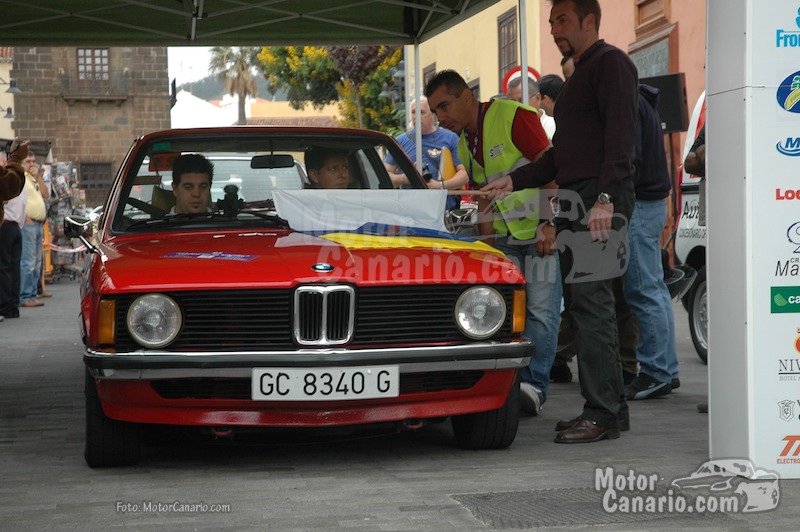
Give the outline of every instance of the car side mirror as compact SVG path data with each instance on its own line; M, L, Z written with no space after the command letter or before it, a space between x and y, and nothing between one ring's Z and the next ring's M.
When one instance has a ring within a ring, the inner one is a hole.
M92 221L88 218L73 216L66 216L64 219L64 235L70 238L79 238L89 252L97 253L98 249L89 241L93 235L93 228Z

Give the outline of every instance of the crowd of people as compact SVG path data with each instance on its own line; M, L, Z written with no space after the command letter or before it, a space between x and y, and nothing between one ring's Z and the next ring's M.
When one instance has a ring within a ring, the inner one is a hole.
M0 168L0 201L4 202L0 215L0 321L20 317L20 308L33 308L45 306L41 299L51 295L45 291L43 269L44 259L43 250L44 228L47 217L47 202L50 197L50 189L36 160L35 154L29 150L30 142L16 139L10 145L8 153L4 153L3 164Z
M562 76L550 73L537 80L525 75L509 82L506 93L481 102L457 72L445 69L429 79L423 91L423 164L437 170L431 156L442 149L446 141L425 142L444 129L457 134L456 159L464 168L470 188L478 191L478 230L482 239L503 251L525 273L527 310L524 334L535 345L535 353L521 375L521 406L526 413L535 416L546 402L549 382L571 382L570 360L576 356L583 406L581 412L556 423L555 443L587 443L616 438L631 427L628 402L667 395L680 386L671 297L665 281L661 242L671 185L660 118L657 112L658 90L639 83L637 69L626 53L599 38L601 11L598 0L551 0L550 31L562 56ZM412 160L417 161L413 130L397 139ZM522 84L527 80L528 101L522 103ZM397 169L392 160L385 161L390 174ZM404 176L391 174L399 186ZM444 182L428 186L450 188Z

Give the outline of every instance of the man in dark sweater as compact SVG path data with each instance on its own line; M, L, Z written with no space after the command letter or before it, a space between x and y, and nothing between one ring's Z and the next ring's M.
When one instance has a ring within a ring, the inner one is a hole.
M537 161L524 166L481 188L496 195L527 187L535 187L554 179L559 187L560 214L557 220L559 248L566 307L575 325L581 392L586 401L581 415L557 423L555 443L586 443L619 437L620 430L629 429L628 406L625 399L618 345L612 278L621 276L627 263L626 224L633 210L634 195L632 178L635 147L638 77L636 68L625 53L599 39L600 7L597 0L552 0L550 19L551 33L562 54L574 58L575 72L563 86L554 109L557 126L552 148ZM597 261L587 260L610 252L617 256L617 271L577 271Z
M626 399L631 400L646 399L670 393L673 386L678 384L678 365L675 342L674 321L670 294L664 279L661 249L661 236L667 220L667 205L665 200L671 190L671 181L667 164L661 120L656 109L659 95L658 89L645 85L639 85L636 149L636 171L633 178L635 191L635 205L629 228L630 258L624 277L624 290L625 298L638 322L639 340L636 349L636 358L640 365L640 373L626 388Z

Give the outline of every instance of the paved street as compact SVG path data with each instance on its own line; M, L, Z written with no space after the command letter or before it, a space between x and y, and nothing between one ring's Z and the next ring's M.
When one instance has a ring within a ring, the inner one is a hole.
M159 431L150 438L138 467L91 471L82 457L84 421L82 346L78 333L78 282L65 279L48 286L53 295L42 308L22 309L22 318L0 322L0 527L5 530L107 530L122 527L133 530L293 530L469 531L519 529L572 530L591 526L605 530L797 530L796 508L800 502L800 481L780 482L781 503L776 510L750 514L606 513L601 506L603 493L594 489L596 467L613 467L615 473L658 474L656 492L619 492L626 496L664 493L672 479L690 474L708 458L708 416L696 412L696 404L706 400L706 368L693 351L682 306L675 305L682 388L663 398L631 403L632 429L617 440L585 445L554 445L554 422L578 414L582 403L577 382L554 385L541 416L523 418L516 441L507 451L467 452L454 447L449 422L424 428L414 434L377 430L356 433L271 432L224 441L204 439L175 430Z

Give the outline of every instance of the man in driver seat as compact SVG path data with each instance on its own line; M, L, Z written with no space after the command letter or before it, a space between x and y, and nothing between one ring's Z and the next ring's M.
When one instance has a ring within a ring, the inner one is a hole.
M172 172L173 179L172 184L172 190L175 197L176 203L170 214L187 214L208 212L210 203L210 192L214 166L210 161L200 154L187 154L179 157L174 161Z

